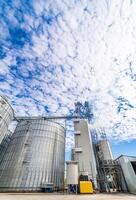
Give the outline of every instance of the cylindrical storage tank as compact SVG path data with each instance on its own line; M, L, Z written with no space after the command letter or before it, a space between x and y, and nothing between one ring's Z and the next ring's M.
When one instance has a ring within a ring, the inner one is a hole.
M67 184L70 185L77 185L78 183L78 163L75 161L68 161L66 162L67 166Z
M6 151L11 139L12 132L8 131L8 132L2 141L0 145L0 164Z
M102 139L99 143L99 146L100 150L102 153L103 160L113 160L113 157L109 142L105 139L103 141Z
M14 112L11 106L8 102L6 98L2 96L0 96L0 145L1 143L4 138L8 133L8 127L12 120L13 120L14 116Z
M12 137L9 145L2 161L0 165L0 191L40 191L41 185L46 184L53 184L54 188L59 189L63 189L64 179L65 152L65 130L62 126L55 122L42 119L37 119L33 120L23 120L19 122Z

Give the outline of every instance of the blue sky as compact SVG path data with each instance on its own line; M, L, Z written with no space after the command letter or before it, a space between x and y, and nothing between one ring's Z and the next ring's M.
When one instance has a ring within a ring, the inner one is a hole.
M6 95L9 99L16 112L16 115L31 115L35 116L40 115L54 115L69 114L71 109L74 109L74 105L75 101L89 101L93 108L94 118L92 128L97 128L104 127L109 138L115 145L117 141L122 146L125 142L126 148L126 153L129 152L129 143L135 144L136 134L136 38L136 15L135 11L136 5L136 1L128 0L100 0L55 0L0 0L0 93ZM67 141L68 146L72 143L72 135L69 134ZM132 144L134 153L134 146Z
M136 156L136 140L132 140L130 141L122 141L117 143L113 142L109 143L111 144L112 151L115 159L116 158L119 157L121 155Z

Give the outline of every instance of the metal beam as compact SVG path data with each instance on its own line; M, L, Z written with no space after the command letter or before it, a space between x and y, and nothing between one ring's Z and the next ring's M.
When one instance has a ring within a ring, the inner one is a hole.
M45 116L47 117L43 116L29 116L31 117L27 116L29 117L25 116L17 116L14 118L18 121L23 120L31 120L38 119L42 119L46 120L47 118L47 120L54 119L65 119L69 120L73 119L82 118L78 116Z

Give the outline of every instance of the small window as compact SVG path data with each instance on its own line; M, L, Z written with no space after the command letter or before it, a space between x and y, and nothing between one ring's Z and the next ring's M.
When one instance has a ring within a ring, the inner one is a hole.
M79 131L74 131L74 134L77 135L81 135L81 132Z
M81 121L78 119L74 119L74 121L73 119L74 123L79 123Z
M73 150L75 150L75 153L82 153L82 148L81 147L77 147Z
M132 161L134 162L131 162L133 169L136 175L136 161Z

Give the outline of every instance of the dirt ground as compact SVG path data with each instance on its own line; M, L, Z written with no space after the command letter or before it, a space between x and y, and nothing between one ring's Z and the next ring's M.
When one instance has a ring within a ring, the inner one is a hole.
M82 195L71 195L65 194L67 195L59 194L54 194L36 193L0 193L0 200L136 200L136 195L126 194L100 194Z

